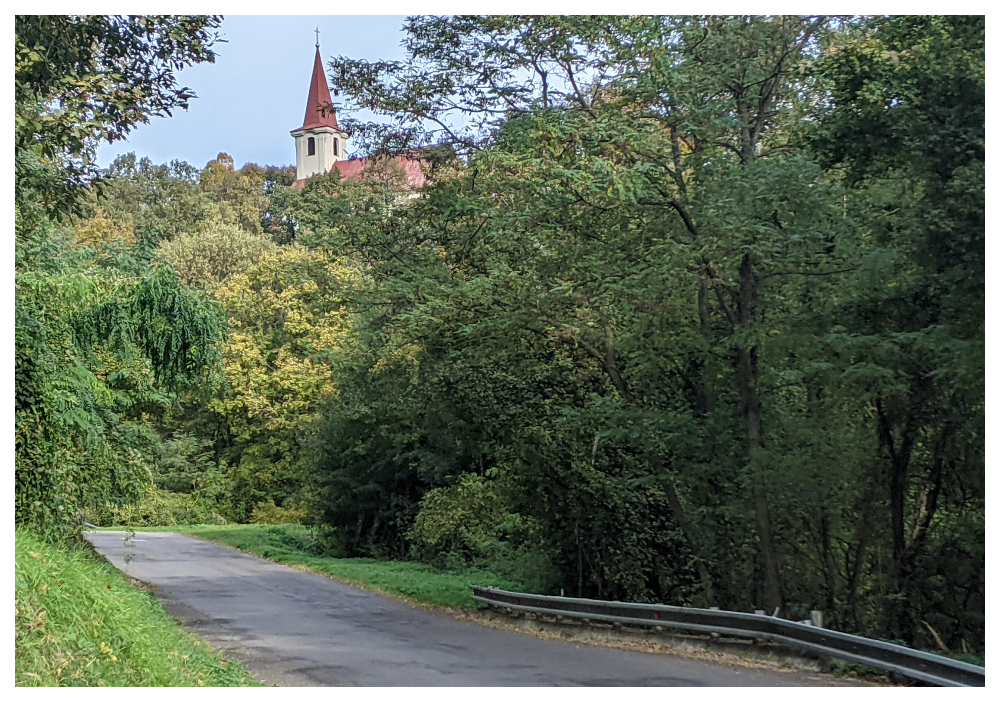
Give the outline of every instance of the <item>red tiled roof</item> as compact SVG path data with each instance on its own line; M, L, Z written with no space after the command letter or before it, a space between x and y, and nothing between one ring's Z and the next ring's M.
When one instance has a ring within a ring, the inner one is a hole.
M402 169L407 179L407 189L416 189L421 187L425 184L426 178L422 168L423 161L418 157L396 156L391 159L392 164ZM372 158L362 158L349 160L335 161L333 168L338 170L344 179L357 179L374 162ZM305 186L306 180L297 180L291 187L299 189Z
M331 105L331 97L325 74L324 73L319 49L317 46L304 121L301 129L307 129L321 127L331 127L335 129L339 129L337 122L335 111L331 108L324 111L320 108Z

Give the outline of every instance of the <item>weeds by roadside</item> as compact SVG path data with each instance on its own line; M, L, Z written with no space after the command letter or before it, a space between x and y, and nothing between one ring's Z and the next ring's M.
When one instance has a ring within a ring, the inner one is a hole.
M54 544L43 540L24 528L15 529L15 685L20 686L251 686L258 684L237 661L226 660L208 645L183 631L153 595L134 586L124 574L100 559L85 545Z

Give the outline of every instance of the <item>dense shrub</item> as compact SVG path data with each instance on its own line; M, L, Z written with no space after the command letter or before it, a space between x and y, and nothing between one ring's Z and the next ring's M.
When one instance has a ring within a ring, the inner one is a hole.
M416 558L435 565L455 567L499 555L505 531L518 530L523 520L519 515L511 513L496 483L474 474L463 474L453 486L432 489L426 493L420 503L420 508L408 537L412 544L411 551Z
M139 500L122 505L107 503L90 511L97 526L114 526L147 527L195 524L226 524L227 520L199 499L196 495L170 492L155 488L148 490Z
M279 525L286 524L301 524L306 515L306 509L302 507L294 507L285 505L278 507L272 498L258 504L253 510L251 522L255 524Z

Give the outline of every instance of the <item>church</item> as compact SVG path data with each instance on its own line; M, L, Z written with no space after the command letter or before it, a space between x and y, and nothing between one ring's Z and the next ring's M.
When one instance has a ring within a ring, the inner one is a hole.
M338 126L336 112L331 105L331 96L322 64L318 41L304 119L302 126L290 132L295 141L296 159L296 180L292 188L302 188L311 176L330 173L334 168L346 179L357 178L375 163L375 158L347 159L347 143L350 135ZM391 163L402 170L407 179L407 189L414 190L424 186L425 178L420 157L396 156L389 159ZM379 162L384 164L384 159L380 157Z

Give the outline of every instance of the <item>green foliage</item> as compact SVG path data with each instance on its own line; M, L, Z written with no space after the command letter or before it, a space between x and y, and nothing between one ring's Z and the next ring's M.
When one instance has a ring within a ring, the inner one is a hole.
M223 222L231 223L254 235L262 234L262 219L270 204L266 191L266 175L264 170L254 164L247 164L240 171L236 171L232 157L221 152L216 159L209 162L201 173L199 181L202 191L213 196L218 205L219 213Z
M828 338L846 387L866 403L877 430L877 472L872 477L889 517L875 553L890 560L890 567L872 576L872 589L885 597L885 610L872 614L874 628L902 640L929 643L926 626L934 627L953 648L966 648L965 639L979 636L985 582L982 531L985 492L983 478L985 366L983 289L985 285L985 168L985 23L982 18L902 17L871 20L844 34L843 41L820 64L835 101L824 113L813 139L814 148L831 164L839 164L856 188L857 219L869 230L872 241L862 275L838 302L839 324ZM962 605L950 596L962 588Z
M351 288L352 273L334 258L298 247L283 247L266 254L246 272L233 275L214 292L230 320L231 334L221 349L228 389L210 401L209 409L224 420L230 444L220 457L225 462L228 482L223 500L227 514L236 521L249 522L257 504L270 499L283 508L286 500L303 501L304 474L314 457L310 443L318 417L319 405L334 392L331 353L341 342L351 322L342 308L342 300Z
M146 200L128 195L97 204L101 184L83 188L97 176L93 158L98 142L123 139L136 124L186 106L194 93L177 85L175 72L194 63L212 61L219 18L204 16L22 16L16 18L15 47L15 323L15 520L52 536L69 534L79 527L84 510L105 504L118 507L134 502L149 488L159 439L148 423L172 403L171 392L188 388L211 375L223 324L215 306L181 284L170 271L147 264L161 229L149 226L149 216L161 214ZM72 214L87 214L87 222L76 221L57 230L54 222ZM176 185L185 178L157 171L149 179ZM118 170L135 168L135 157L117 161ZM122 215L122 201L142 216ZM161 203L171 201L170 194L160 194ZM155 171L144 161L138 170ZM157 188L145 183L147 193Z
M460 552L485 539L474 521L451 529L444 515L463 508L454 487L463 473L502 479L507 510L537 523L563 588L586 595L751 609L781 607L790 617L817 607L839 628L926 643L925 618L949 643L981 650L983 470L983 72L981 19L920 18L684 17L458 17L409 18L406 63L335 60L334 80L355 104L392 117L391 125L351 125L368 147L405 149L429 140L451 143L466 159L441 163L423 198L383 214L380 224L337 219L335 241L356 251L372 284L357 295L349 351L337 365L338 400L327 405L315 516L349 554L402 555L410 532L424 547L438 539ZM963 604L944 601L964 577ZM943 556L953 537L975 544Z
M138 498L148 486L159 438L143 424L143 414L161 412L172 401L168 392L202 380L216 361L222 322L214 306L182 285L169 271L153 269L139 280L121 278L112 272L98 275L73 271L73 259L54 260L52 272L30 265L36 251L52 242L51 234L38 230L17 244L22 249L21 264L15 271L16 297L15 370L17 389L15 399L16 521L52 534L77 528L82 510L104 503L123 505Z
M216 201L199 187L197 169L185 162L175 160L168 164L155 165L147 158L137 159L132 152L117 157L103 174L101 194L91 198L111 219L132 230L146 252L147 259L153 255L156 245L165 240L169 241L183 234L203 232L218 225L222 218Z
M411 544L411 554L418 560L448 570L461 570L470 567L493 571L506 578L519 580L529 592L556 593L558 580L557 571L548 556L540 535L539 525L510 510L510 501L501 491L497 481L491 481L474 474L463 474L454 485L429 490L420 501L419 510L407 537Z
M185 16L18 15L15 22L15 198L20 202L36 199L50 216L61 216L77 209L81 186L95 175L94 157L97 142L122 140L137 124L147 122L150 116L169 116L176 108L186 109L194 92L177 84L175 73L191 64L214 61L213 45L218 39L219 16Z
M224 153L202 169L121 158L106 176L106 199L87 199L84 218L58 228L46 221L42 202L20 201L16 211L18 514L64 526L86 504L148 522L175 520L184 504L238 521L316 523L321 539L297 526L226 532L270 557L321 561L317 554L421 559L425 564L336 560L337 566L443 602L450 599L423 577L434 566L481 568L528 589L628 600L780 611L795 619L818 607L833 627L930 648L933 629L951 650L984 650L985 100L984 21L974 17L447 17L408 18L405 63L335 60L333 77L350 103L390 118L377 125L349 124L358 142L376 152L406 153L423 144L429 182L418 198L402 197L391 167L345 182L336 171L293 189L290 169L236 166ZM23 166L41 184L52 164L25 151ZM148 492L151 481L182 496ZM218 347L224 312L231 333Z
M467 474L460 477L454 486L431 489L421 499L420 508L409 534L415 552L420 560L447 562L462 562L490 557L498 550L499 539L504 529L517 528L518 517L508 511L507 503L499 493L495 484L473 474Z
M338 252L348 240L358 237L362 231L368 232L379 229L391 221L391 210L400 200L399 186L405 180L403 174L389 164L376 164L366 169L362 177L356 180L344 180L336 169L324 176L315 176L306 181L302 188L278 187L272 190L264 220L265 229L277 243L297 242L309 247L323 246Z
M306 508L279 507L275 505L273 498L260 503L253 510L251 521L255 524L266 524L270 525L291 524L300 524L306 514Z
M100 505L87 512L97 526L126 526L130 527L163 526L194 524L226 524L226 520L214 511L196 494L172 492L155 488L146 491L139 499L123 505L108 504Z
M154 476L157 487L170 492L179 493L191 493L202 487L203 479L214 467L214 456L210 450L211 442L194 435L179 431L174 431L169 439L163 440L156 464Z
M234 225L218 225L199 232L184 234L163 243L158 247L157 258L168 262L181 280L191 286L210 289L223 282L234 273L244 272L259 260L263 254L273 248L270 241Z
M170 389L194 382L213 370L220 359L217 348L225 323L217 307L196 292L182 285L171 271L155 266L140 281L128 281L123 285L116 285L87 309L74 314L71 320L75 343L79 349L93 348L100 343L130 360L137 351L148 358L155 381Z
M117 569L97 557L89 547L47 542L28 529L15 528L15 630L14 673L16 686L109 686L253 686L258 684L237 661L226 660L204 643L184 632L152 594L139 590Z

